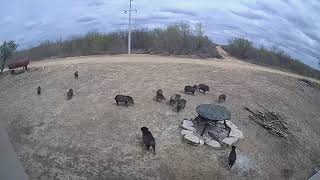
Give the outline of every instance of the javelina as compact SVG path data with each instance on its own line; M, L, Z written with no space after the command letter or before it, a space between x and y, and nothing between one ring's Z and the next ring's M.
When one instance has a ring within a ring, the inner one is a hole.
M225 94L221 94L219 97L218 102L222 102L226 101L226 95Z
M195 85L193 86L185 86L184 90L186 94L187 93L192 93L194 96L194 92L197 90L197 86Z
M39 85L37 88L37 94L40 95L41 93L41 87Z
M67 100L70 100L73 96L73 89L69 89L67 93Z
M232 149L229 155L229 168L233 168L232 167L234 164L236 160L236 150L235 152L236 147L234 146L232 146Z
M160 101L165 100L165 98L163 94L161 89L159 89L158 91L157 89L156 96L156 100L158 103L160 98Z
M114 98L118 106L120 102L126 104L124 105L128 107L128 104L132 104L133 105L134 103L133 98L129 96L122 95L118 95Z
M182 108L183 110L186 104L186 100L184 99L179 99L181 100L177 100L177 104L176 107L178 114Z
M181 99L181 95L177 94L175 94L171 96L169 103L169 105L173 105L176 104L177 100L180 100Z
M78 78L78 71L75 71L74 74L74 76L77 80Z
M144 145L145 145L147 150L151 149L150 148L151 145L152 148L155 155L155 140L152 134L148 129L147 127L142 127L141 129L142 133L142 137Z
M207 91L209 91L209 86L208 86L205 84L199 84L198 89L200 93L200 90L204 91L202 92L205 93Z

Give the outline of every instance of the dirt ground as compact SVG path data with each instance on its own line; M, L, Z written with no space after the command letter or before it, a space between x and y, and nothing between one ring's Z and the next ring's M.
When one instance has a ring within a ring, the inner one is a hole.
M309 86L298 80L299 76L246 63L227 57L222 60L213 59L203 60L143 55L95 56L49 60L32 63L29 71L16 75L6 74L0 75L0 123L7 128L12 143L30 179L116 179L281 179L308 179L314 172L313 168L320 164L320 91ZM237 161L232 169L228 170L228 156L230 149L226 147L221 150L216 150L206 146L192 146L183 141L180 135L181 130L180 125L184 117L192 118L196 116L195 106L205 103L217 103L217 98L222 93L227 94L227 100L224 104L232 113L232 120L243 132L246 138L237 144ZM249 113L242 109L245 105L252 109L258 109L257 103L284 114L289 127L289 141L270 134L264 129L248 118ZM159 103L152 100L158 88L162 89L168 99L172 94L179 93L187 100L186 108L179 114L175 112L165 102ZM140 127L148 126L156 140L156 156L143 148ZM181 92L185 85L191 85L200 83L208 84L212 90L206 94L186 95ZM136 104L128 108L115 105L114 97L118 94L128 94L134 98ZM68 88L74 89L74 97L69 101L65 100ZM36 96L36 88L39 84L42 88L42 95ZM75 70L79 70L79 79L74 79L73 74Z

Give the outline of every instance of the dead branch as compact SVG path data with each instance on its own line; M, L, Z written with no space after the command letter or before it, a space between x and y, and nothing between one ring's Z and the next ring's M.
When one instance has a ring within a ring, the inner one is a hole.
M271 121L267 123L274 123L279 122L283 124L287 124L287 123L281 120L273 120L275 121Z
M268 131L270 132L274 132L276 135L286 138L284 139L288 139L286 134L282 132L280 132L282 131L276 128L273 128L272 131Z
M260 105L259 106L263 108L266 112L263 112L259 111L256 113L251 110L247 107L244 107L244 109L248 111L253 115L250 115L247 117L251 118L249 119L254 121L262 127L270 131L269 132L269 133L288 139L287 136L287 135L279 126L280 123L283 128L283 129L287 129L287 123L281 120L279 120L283 118L279 118L276 114L278 113L273 113L269 111Z
M257 105L263 109L267 112L269 113L267 114L269 114L277 120L278 120L278 116L277 116L265 108L261 105L257 103Z

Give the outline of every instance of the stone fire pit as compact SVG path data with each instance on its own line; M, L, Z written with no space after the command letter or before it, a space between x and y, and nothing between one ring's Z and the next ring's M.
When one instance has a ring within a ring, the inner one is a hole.
M200 115L193 119L184 118L183 122L181 126L183 128L181 134L188 143L195 145L201 145L206 144L214 148L221 148L221 145L233 145L237 143L239 139L243 139L244 137L242 131L238 129L238 127L229 120L226 119L231 119L231 113L225 107L211 104L205 104L197 106L196 111Z

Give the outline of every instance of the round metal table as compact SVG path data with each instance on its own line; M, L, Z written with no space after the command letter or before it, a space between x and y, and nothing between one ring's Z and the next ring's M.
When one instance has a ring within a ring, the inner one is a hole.
M206 123L204 128L201 134L201 136L203 135L206 129L208 124L211 122L215 123L219 121L230 120L231 118L231 113L226 107L218 105L210 104L201 104L196 107L196 112L200 115L195 119L198 121L204 122Z

